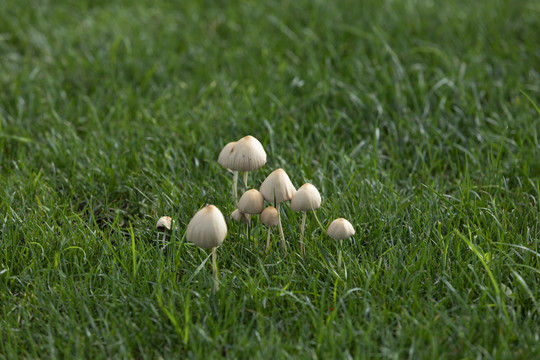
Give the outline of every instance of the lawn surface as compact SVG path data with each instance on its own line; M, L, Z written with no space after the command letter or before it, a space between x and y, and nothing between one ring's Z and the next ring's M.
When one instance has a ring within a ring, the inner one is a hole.
M293 358L530 359L540 356L540 111L534 107L540 103L540 4L535 1L177 1L3 0L0 15L0 359L35 358ZM324 205L307 219L305 258L298 253L300 215L283 206L284 231L291 249L286 257L280 250L276 230L269 255L264 252L266 229L256 222L247 241L244 229L228 219L235 205L231 197L232 175L215 162L222 146L247 134L257 136L268 153L268 164L250 175L250 186L257 188L272 169L284 168L297 188L308 180L320 190ZM228 220L229 234L217 253L222 288L213 293L210 254L185 242L185 227L196 211L205 204L217 204ZM338 242L326 238L325 229L336 216L350 219L358 234L344 243L342 267L337 267ZM164 250L156 245L155 223L161 215L172 215L178 226Z

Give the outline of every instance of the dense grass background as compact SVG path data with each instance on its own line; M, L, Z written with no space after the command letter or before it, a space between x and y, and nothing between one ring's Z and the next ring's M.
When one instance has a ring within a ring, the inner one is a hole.
M220 356L243 358L533 358L540 355L540 254L539 239L540 145L540 112L533 106L540 103L540 4L535 1L174 1L6 0L0 7L0 358L156 358L210 358ZM184 242L184 229L191 216L206 203L216 204L227 217L234 208L230 195L231 176L215 162L223 144L249 134L256 136L267 149L269 163L249 178L255 188L272 170L283 166L297 187L309 180L323 195L323 207L308 219L306 258L300 258L297 248L300 216L284 208L285 232L293 251L283 257L276 245L267 257L264 253L265 229L257 224L247 242L243 229L232 223L218 259L222 281L219 293L213 294L209 254ZM336 268L337 244L326 237L325 228L333 218L342 216L351 220L358 234L345 244L343 268ZM156 244L155 223L161 214L177 218L178 228L163 251Z

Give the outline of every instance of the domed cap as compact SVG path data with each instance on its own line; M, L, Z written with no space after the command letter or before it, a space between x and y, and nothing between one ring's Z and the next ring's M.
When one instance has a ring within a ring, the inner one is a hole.
M236 171L253 171L265 165L267 156L262 144L254 137L249 135L237 141L235 145L231 147L227 168Z
M262 195L257 189L252 189L245 192L241 197L238 203L238 210L244 213L249 214L259 214L263 211L264 207L264 199Z
M171 228L172 222L173 222L171 217L167 216L162 216L158 221L156 225L156 229L165 229L170 230Z
M208 205L197 212L187 225L186 236L187 240L202 248L208 249L216 247L222 243L227 234L227 228L225 220L220 210L215 205Z
M355 234L355 231L351 223L347 220L343 218L339 218L331 222L329 226L327 231L327 235L332 238L337 240L349 238Z
M230 156L233 151L234 147L237 142L229 142L229 143L225 145L225 146L220 153L218 159L218 163L223 166L227 168L228 168Z
M231 214L231 218L237 222L241 223L242 224L248 224L250 220L251 216L251 215L243 213L240 210L236 209Z
M269 227L273 226L277 226L279 222L279 215L276 208L272 206L269 206L263 210L260 216L260 221L265 225Z
M291 209L294 211L308 211L315 210L319 208L321 204L321 197L319 192L316 187L311 184L307 183L299 188L294 195L291 201Z
M261 185L259 190L262 194L265 200L269 202L273 202L275 197L276 202L278 203L291 200L296 191L286 172L282 169L278 169L273 172L265 179Z

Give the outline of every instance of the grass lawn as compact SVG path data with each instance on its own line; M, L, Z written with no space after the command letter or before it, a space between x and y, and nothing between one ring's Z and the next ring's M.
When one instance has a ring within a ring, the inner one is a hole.
M0 15L0 359L65 358L251 358L531 359L540 357L540 109L540 4L535 1L374 1L341 1L3 0ZM305 257L298 252L300 214L283 205L282 218L290 251L283 255L275 229L270 254L265 254L266 228L256 221L248 240L244 228L228 219L235 207L231 195L232 175L215 161L224 145L249 133L259 139L268 153L268 164L250 175L250 186L258 188L269 172L284 168L297 188L311 181L324 198L320 209L307 217ZM185 241L185 229L193 214L205 204L215 204L227 218L229 234L218 252L220 290L214 293L210 253ZM342 266L337 268L339 242L326 237L326 227L337 217L349 218L357 234L344 242ZM161 215L172 215L178 225L164 249L157 245L156 222Z

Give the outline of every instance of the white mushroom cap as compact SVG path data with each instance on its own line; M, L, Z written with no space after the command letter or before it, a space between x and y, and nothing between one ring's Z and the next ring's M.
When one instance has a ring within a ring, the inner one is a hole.
M272 206L269 206L263 210L260 216L260 221L265 225L269 227L273 226L277 226L279 222L279 215L276 208Z
M321 204L321 197L319 192L316 187L311 184L307 183L300 187L294 195L291 201L291 209L294 211L308 211L315 210L319 208Z
M275 197L276 202L278 203L291 200L296 191L286 172L282 169L278 169L273 172L265 179L261 185L259 190L262 194L265 200L269 202L273 202Z
M157 223L156 226L157 229L164 229L170 230L171 228L172 222L173 222L171 217L167 216L164 216L160 218Z
M223 166L227 168L228 168L228 165L231 153L233 152L234 147L237 142L229 142L229 143L225 145L225 146L220 153L218 159L218 163Z
M264 200L263 196L257 189L252 189L245 192L241 197L238 203L238 210L244 213L249 214L260 214L264 209Z
M250 214L246 214L241 212L241 211L237 209L232 212L231 217L234 220L242 224L248 224L250 220L251 216Z
M187 227L186 234L187 240L202 248L208 249L216 247L222 243L227 234L227 226L222 213L215 205L208 205L197 212L190 221Z
M347 220L343 218L338 218L333 221L329 226L327 231L327 235L336 240L345 239L350 237L354 235L355 231L351 223Z
M255 137L248 135L237 141L230 151L227 168L236 171L251 171L259 168L266 164L267 155L262 145Z

